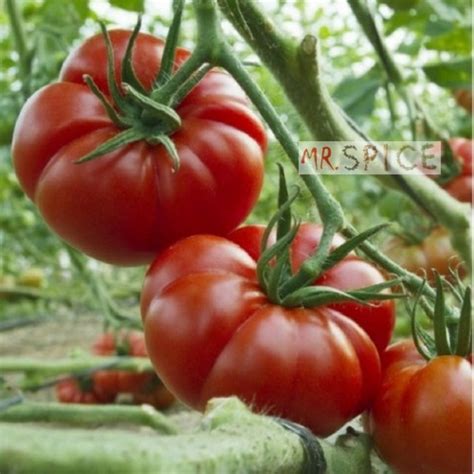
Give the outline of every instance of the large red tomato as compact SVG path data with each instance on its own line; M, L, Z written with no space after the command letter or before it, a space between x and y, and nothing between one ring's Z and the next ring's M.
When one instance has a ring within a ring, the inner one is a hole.
M250 110L244 93L229 75L216 69L210 71L177 108L183 126L171 135L182 164L177 172L173 171L169 157L162 145L151 145L142 139L91 161L80 164L74 163L120 131L107 116L99 100L83 82L83 76L89 73L102 91L108 94L106 48L102 34L90 38L69 55L63 66L59 82L46 86L34 94L23 107L15 128L12 149L14 166L22 187L38 207L47 224L70 244L97 259L116 264L131 265L149 262L158 250L183 237L201 232L225 235L239 224L251 210L259 194L263 178L263 156L266 146L266 134L260 121ZM160 66L164 45L163 41L147 34L139 34L134 47L133 63L137 76L145 88L150 88ZM113 30L110 35L114 53L117 76L120 84L120 68L131 31ZM178 48L175 62L179 66L188 58L189 52Z
M209 399L218 396L237 395L258 410L285 417L308 426L317 435L328 436L368 406L379 383L380 370L378 353L372 341L359 326L336 310L324 306L312 309L283 307L270 302L257 282L255 261L239 246L221 237L198 235L179 241L161 253L154 261L147 274L142 295L142 309L148 353L159 376L174 394L191 407L202 410Z
M390 341L395 323L395 309L394 302L389 300L374 302L369 306L348 302L334 304L330 306L359 324L371 338L379 351L383 351ZM333 287L342 290L349 290L377 284L384 281L383 275L372 265L359 258L352 253L339 263L325 272L316 280L315 284ZM301 225L297 235L290 248L290 254L292 269L295 273L307 258L314 253L319 244L322 233L322 227L317 224L306 223ZM260 252L260 243L265 230L265 226L251 225L242 227L230 233L228 239L233 241L246 250L254 259L258 259ZM345 241L337 234L332 242L334 247L341 245Z
M385 461L399 474L468 474L472 472L471 456L472 452L472 389L473 379L472 362L458 356L439 356L427 362L418 353L411 340L396 343L387 350L382 359L384 370L383 381L370 413L369 426L377 449Z

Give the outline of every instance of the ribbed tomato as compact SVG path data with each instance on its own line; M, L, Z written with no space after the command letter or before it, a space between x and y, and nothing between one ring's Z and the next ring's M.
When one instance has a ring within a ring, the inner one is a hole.
M139 140L90 161L79 164L74 163L122 131L109 118L99 100L84 83L83 76L89 74L101 90L108 95L106 47L103 35L96 35L87 40L68 56L63 66L59 81L37 91L25 104L16 123L12 147L14 166L22 188L37 206L47 224L68 243L94 258L119 265L143 264L150 261L158 250L183 237L201 232L225 235L243 221L252 208L259 194L263 178L263 155L266 148L266 135L262 124L249 108L244 93L229 75L217 69L210 71L175 110L181 118L181 127L170 135L180 159L180 169L175 173L165 148L161 145ZM160 67L165 42L150 35L140 33L136 39L132 60L137 77L145 89L149 89ZM131 31L113 30L110 34L119 85L121 80L120 69ZM177 48L175 63L178 67L189 57L189 51Z
M256 278L256 263L242 248L226 239L214 236L197 235L179 241L161 253L155 260L147 273L141 303L148 352L159 377L178 398L191 407L202 410L209 399L218 396L237 395L258 410L285 417L308 426L316 435L327 436L368 407L379 384L380 369L377 349L366 333L355 323L336 310L325 306L314 308L288 308L271 303L262 290Z

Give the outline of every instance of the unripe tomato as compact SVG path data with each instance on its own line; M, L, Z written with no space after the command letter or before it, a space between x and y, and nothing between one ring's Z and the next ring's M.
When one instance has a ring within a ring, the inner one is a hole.
M459 265L461 261L451 244L449 234L445 229L438 227L421 243L413 244L408 243L399 237L394 237L390 239L383 245L383 249L387 256L392 259L401 266L412 272L428 278L432 282L434 278L433 270L444 276L449 276L449 268L454 269L458 269L462 276L464 272L463 267Z

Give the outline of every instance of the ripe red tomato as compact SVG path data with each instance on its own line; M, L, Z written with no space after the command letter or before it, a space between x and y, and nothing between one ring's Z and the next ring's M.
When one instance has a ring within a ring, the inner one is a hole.
M142 295L142 308L148 352L159 377L178 398L191 407L202 410L209 399L218 396L237 395L258 410L285 417L308 426L317 435L328 436L367 407L379 383L380 370L378 353L372 341L358 325L338 312L325 306L312 309L283 307L270 303L257 282L255 261L240 247L228 240L216 236L198 235L181 240L162 252L154 261L147 274Z
M472 140L461 138L454 138L449 141L454 155L461 162L461 173L447 184L445 187L446 191L461 202L472 203L472 157L473 147Z
M472 362L458 356L439 356L427 362L418 353L411 340L398 342L388 349L382 359L384 370L383 382L370 412L369 425L377 449L384 460L399 474L467 474L471 472L472 436L471 426L472 416L472 387L473 379Z
M93 380L89 380L86 382L81 382L75 378L70 378L56 383L55 389L57 398L60 402L67 403L95 404L112 403L115 399L115 394L111 393L107 391L103 391L94 384Z
M395 307L393 301L373 302L371 307L351 302L339 303L330 305L331 308L335 309L361 326L371 338L379 351L383 351L390 341L395 323ZM352 253L338 264L328 270L315 281L316 285L328 286L342 290L349 290L377 284L384 281L383 275L372 265L362 260ZM301 225L297 235L290 249L290 255L293 272L297 271L301 265L318 247L322 233L322 227L317 224L306 223ZM256 260L260 255L260 244L265 227L252 225L242 227L231 233L228 238L238 244ZM337 234L332 242L334 247L341 245L345 241Z
M259 194L263 178L263 155L266 148L266 135L262 124L249 108L244 93L229 75L217 69L210 71L177 108L183 126L171 136L180 157L181 166L177 172L173 171L169 158L162 145L149 145L144 140L133 143L91 161L80 164L73 163L121 131L107 117L99 100L83 82L83 74L91 75L101 90L108 94L106 75L106 49L102 34L88 39L66 59L61 72L60 81L42 88L31 97L22 109L15 128L12 146L14 164L21 186L38 207L47 224L67 242L94 258L119 265L143 264L151 261L158 250L185 236L201 232L225 235L243 221L252 208ZM160 66L164 45L163 41L148 34L139 34L134 48L133 63L137 76L145 88L150 88ZM120 84L120 68L131 31L114 30L109 32L114 52L117 75ZM182 64L190 54L187 50L177 48L176 65Z
M462 276L463 268L459 266L460 261L459 257L452 247L448 232L444 229L440 227L434 230L421 244L410 244L398 237L394 237L388 240L384 247L384 251L387 255L401 266L412 272L417 273L421 276L426 277L432 282L434 277L433 270L444 276L449 276L449 268L453 269L458 268Z
M98 371L94 374L94 384L101 391L115 394L122 393L133 393L147 388L156 376L153 372L135 372L111 369ZM103 333L91 348L94 354L106 356L123 355L128 355L138 357L147 357L144 334L138 331L122 331L117 334L111 333Z

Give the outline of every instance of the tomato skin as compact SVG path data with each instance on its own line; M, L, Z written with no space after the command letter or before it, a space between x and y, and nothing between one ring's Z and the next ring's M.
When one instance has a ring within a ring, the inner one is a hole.
M384 350L390 341L395 322L395 309L393 301L374 302L372 306L366 306L350 302L333 304L329 306L353 320L367 332L380 352ZM372 265L360 259L353 252L342 261L327 271L315 281L315 284L328 286L342 290L348 290L380 283L384 281L383 275ZM290 249L291 262L293 272L297 272L301 265L310 255L314 253L319 244L322 233L322 226L316 224L302 223ZM260 255L260 242L264 231L264 226L251 225L241 227L229 234L228 238L242 247L256 260ZM333 240L332 247L334 248L342 244L344 240L338 233ZM260 240L256 238L260 233Z
M60 81L40 89L25 104L16 123L12 146L14 166L22 187L37 206L48 225L70 244L94 258L118 265L136 265L150 262L158 250L185 236L203 232L225 235L245 219L259 195L263 179L263 155L266 149L266 135L262 124L248 107L245 95L230 76L218 70L212 70L176 109L182 120L182 127L172 135L181 161L179 172L173 172L169 158L161 145L152 146L143 141L133 143L89 162L78 165L74 162L120 131L109 119L99 101L83 82L83 74L90 74L103 90L107 92L105 43L101 35L91 37L69 56L62 68ZM140 33L134 50L133 61L139 80L149 87L159 68L164 44L162 40ZM110 32L118 76L130 31L114 30ZM181 63L189 56L189 52L178 48L177 63Z
M427 277L429 281L433 281L434 277L433 269L443 276L449 276L449 268L453 269L457 268L462 276L464 272L463 266L459 266L461 260L451 245L449 234L445 229L440 227L435 229L421 244L409 244L398 237L391 238L384 246L384 251L387 255L401 266L412 272L419 274L420 276Z
M227 238L241 247L256 261L257 261L261 253L261 244L267 226L256 224L252 225L247 225L239 227L228 234ZM270 246L274 244L276 240L275 232L271 232L268 241L267 246Z
M382 383L369 415L369 429L374 438L375 445L381 456L398 474L466 474L472 472L471 460L472 440L471 422L472 418L472 362L458 356L439 356L428 362L418 355L412 341L403 341L390 347L383 358L383 362L385 369Z
M96 387L93 381L91 381L93 387L86 389L82 388L78 380L74 378L70 378L61 381L56 384L55 389L57 398L60 402L67 403L94 404L112 403L115 399L115 394L105 391L100 390L102 389Z
M336 311L326 307L312 309L296 308L289 309L272 304L262 292L256 279L255 262L242 248L223 238L205 235L198 235L181 240L159 255L148 271L142 295L142 308L148 352L159 377L180 400L193 408L203 410L208 399L216 396L237 395L257 409L294 420L307 426L320 436L328 436L368 406L379 383L380 361L374 344L360 327ZM188 258L196 254L196 261Z

